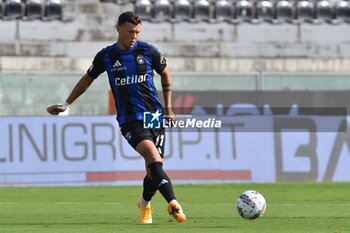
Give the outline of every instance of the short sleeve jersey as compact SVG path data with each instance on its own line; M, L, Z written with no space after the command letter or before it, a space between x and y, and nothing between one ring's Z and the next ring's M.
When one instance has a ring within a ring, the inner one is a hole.
M143 120L143 116L144 112L155 111L163 112L156 89L153 82L154 74L153 69L160 75L166 67L166 61L157 48L147 43L140 41L136 41L132 48L125 50L120 49L116 43L105 48L97 53L90 68L88 69L87 74L91 77L96 79L99 75L105 71L107 72L111 89L115 100L115 105L117 113L117 119L120 126L126 123L139 120Z

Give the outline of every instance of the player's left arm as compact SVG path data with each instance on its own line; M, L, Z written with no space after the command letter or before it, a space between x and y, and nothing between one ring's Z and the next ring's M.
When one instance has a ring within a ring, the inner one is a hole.
M161 84L164 98L165 108L165 114L170 120L174 122L176 121L176 117L172 109L172 80L170 72L168 67L165 67L163 71L160 75L161 75Z

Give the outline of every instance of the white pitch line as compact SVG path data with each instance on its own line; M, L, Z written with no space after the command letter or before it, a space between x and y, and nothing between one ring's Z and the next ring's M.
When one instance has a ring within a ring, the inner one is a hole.
M119 205L123 203L111 202L0 202L0 205L8 205L25 204L31 205L34 204L49 204L66 205Z
M337 205L346 206L350 206L350 203L345 202L343 203L270 203L270 205L267 201L267 205L273 206L277 205L286 206L333 206Z
M108 202L0 202L0 205L8 205L25 204L29 205L36 204L46 204L65 205L117 205L126 204L128 203ZM269 206L333 206L337 205L346 206L350 206L350 203L346 202L342 203L271 203L267 202L268 207ZM232 203L214 203L214 205L231 205L235 204L234 202ZM194 204L197 205L202 205L204 204L198 203ZM210 203L205 204L210 206Z

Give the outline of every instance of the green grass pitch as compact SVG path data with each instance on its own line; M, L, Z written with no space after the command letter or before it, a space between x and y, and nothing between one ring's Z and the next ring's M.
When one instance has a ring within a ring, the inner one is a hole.
M166 213L166 203L158 192L152 203L154 210L152 225L139 225L138 220L138 210L136 206L136 201L140 195L141 187L134 186L128 187L49 187L27 188L0 188L0 232L45 232L49 233L62 232L86 233L133 232L163 232L202 233L211 232L215 233L228 232L318 232L350 232L350 183L277 183L273 184L235 184L213 185L175 185L174 188L188 218L187 223L179 224ZM264 216L255 220L246 220L237 215L234 205L237 197L242 191L254 189L262 193L267 201L267 210Z

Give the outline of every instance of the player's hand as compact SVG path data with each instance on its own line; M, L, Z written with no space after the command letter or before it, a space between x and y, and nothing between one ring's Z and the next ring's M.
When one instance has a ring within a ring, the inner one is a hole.
M165 115L170 127L173 127L175 122L176 122L176 116L174 112L173 112L171 108L166 108L165 111Z
M63 104L57 104L55 105L50 106L47 108L47 112L52 115L57 115L61 112L62 112L66 111L68 107Z

